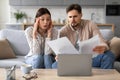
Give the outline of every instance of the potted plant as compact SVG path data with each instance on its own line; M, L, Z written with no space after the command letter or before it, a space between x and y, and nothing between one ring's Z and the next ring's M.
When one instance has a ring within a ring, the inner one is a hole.
M26 14L22 12L21 13L18 9L17 12L14 13L14 15L16 19L17 22L21 21L23 17L24 19L26 16Z

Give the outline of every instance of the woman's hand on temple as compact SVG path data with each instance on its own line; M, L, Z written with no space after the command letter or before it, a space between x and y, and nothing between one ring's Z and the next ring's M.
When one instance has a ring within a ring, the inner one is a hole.
M52 22L52 21L51 19L49 26L49 27L47 31L47 37L50 38L51 38L53 25Z
M33 38L36 39L37 37L36 38L38 31L37 33L38 29L39 25L38 27L39 19L40 18L36 18L36 20L34 24L33 31Z

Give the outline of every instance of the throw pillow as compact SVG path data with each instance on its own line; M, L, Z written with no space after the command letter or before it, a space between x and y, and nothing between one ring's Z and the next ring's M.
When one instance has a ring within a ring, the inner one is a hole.
M110 49L115 55L117 59L120 55L120 38L116 37L113 37L110 42Z
M6 39L0 39L0 59L2 59L15 58L16 57L12 49L9 44L8 40Z

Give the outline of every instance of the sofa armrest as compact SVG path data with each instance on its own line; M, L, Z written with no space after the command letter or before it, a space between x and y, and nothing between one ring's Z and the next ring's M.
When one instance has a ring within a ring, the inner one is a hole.
M120 74L120 62L119 61L115 61L114 63L114 67Z

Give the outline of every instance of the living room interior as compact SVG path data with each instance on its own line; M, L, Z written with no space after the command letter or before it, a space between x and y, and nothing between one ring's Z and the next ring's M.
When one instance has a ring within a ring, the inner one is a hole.
M55 28L59 30L62 27L67 23L66 15L66 11L65 10L67 6L73 3L77 3L81 5L82 7L82 11L83 15L82 18L85 19L91 20L96 23L100 30L102 34L109 46L110 50L114 53L115 53L116 59L114 63L114 70L116 71L110 71L111 73L109 76L106 70L106 72L104 71L107 76L102 76L105 77L112 76L113 74L117 77L120 76L120 48L119 50L120 44L120 24L119 20L120 16L120 1L118 0L90 0L92 1L86 0L0 0L0 70L4 72L5 72L3 69L16 65L17 69L21 68L20 67L24 62L24 57L29 51L29 46L26 39L24 32L25 29L34 24L34 20L36 11L41 7L45 7L49 9L51 13L52 18L52 22ZM50 77L49 80L52 79L59 80L63 78L58 79L58 77L52 78L54 77ZM76 77L73 77L73 79L67 78L70 80L78 80L76 79L82 80ZM102 78L99 76L95 76L95 80L96 80L100 80L96 78ZM1 76L0 75L0 79L4 79L5 75ZM90 79L82 79L85 80L94 80L93 78L88 78ZM110 77L114 80L116 80L120 79L120 78L115 78L117 79ZM22 76L22 74L19 69L18 71L20 75L21 74ZM47 80L44 75L44 77L41 78ZM110 80L110 78L106 78L106 80ZM45 74L43 70L40 71L43 71L43 75ZM22 15L22 17L19 17L19 15ZM48 75L50 74L49 70L48 71L49 74L46 75ZM56 73L52 71L55 75ZM93 72L96 73L96 70ZM3 73L1 72L0 72L1 75Z

